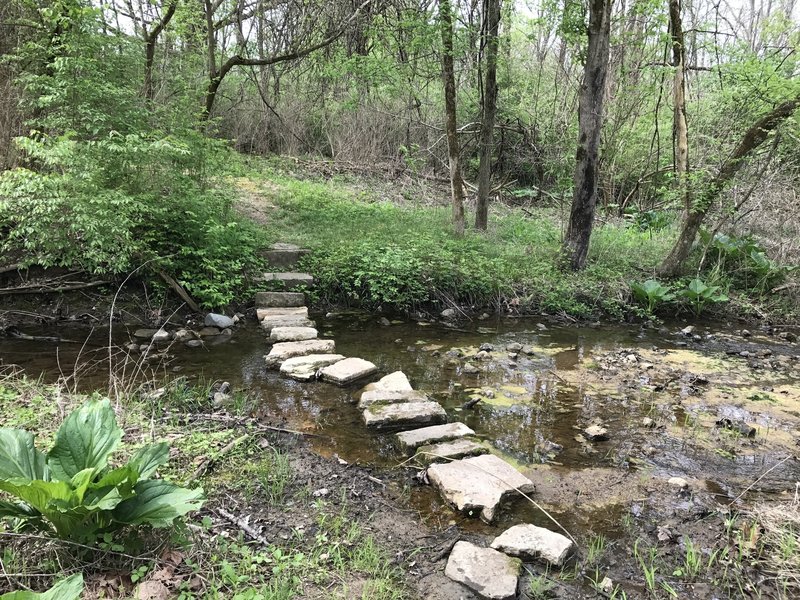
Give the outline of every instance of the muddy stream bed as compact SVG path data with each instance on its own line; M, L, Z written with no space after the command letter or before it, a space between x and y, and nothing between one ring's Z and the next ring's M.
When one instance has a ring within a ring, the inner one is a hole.
M405 371L415 389L428 393L446 408L451 421L462 420L499 455L515 465L537 485L534 498L585 546L593 535L620 541L652 528L673 528L678 538L711 511L722 510L747 490L746 502L791 500L800 477L800 462L795 458L800 432L800 345L762 332L743 333L735 327L696 324L691 334L680 333L685 323L643 329L637 326L564 326L522 318L477 322L455 329L439 324L396 322L380 326L373 315L316 316L320 337L335 339L338 353L374 361L382 373ZM406 459L392 446L393 435L368 433L352 400L357 388L342 389L322 383L305 384L285 379L265 367L263 357L268 350L263 332L254 323L238 328L232 337L199 349L171 346L167 361L156 370L165 375L228 381L236 388L246 388L256 399L256 414L271 424L321 435L309 438L313 450L324 456L337 455L352 464L392 467ZM60 344L0 338L0 364L17 364L30 375L53 380L79 363L104 360L109 332L95 331L84 346L88 331L80 328L35 331L28 328L26 334L57 335L80 343ZM543 513L523 500L511 505L493 526L453 513L431 488L406 482L408 503L436 528L456 524L474 534L491 535L522 521L553 527ZM108 367L84 371L77 382L81 388L106 387ZM587 441L581 430L596 424L608 429L607 441ZM690 488L682 491L666 483L675 476L685 479ZM121 347L130 337L121 327L112 337ZM464 373L466 363L478 368L476 373Z

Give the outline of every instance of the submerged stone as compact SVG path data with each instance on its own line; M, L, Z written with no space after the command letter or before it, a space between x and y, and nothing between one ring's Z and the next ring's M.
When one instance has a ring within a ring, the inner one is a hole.
M311 327L276 327L271 330L269 340L271 343L290 342L311 340L316 339L318 334L317 330Z
M420 425L426 425L442 423L447 419L444 409L438 403L429 401L392 404L373 404L363 411L363 417L365 425L379 429L406 429Z
M575 545L568 537L556 532L530 524L520 524L510 528L494 539L490 547L512 556L519 557L525 560L541 560L553 566L561 567L575 549Z
M409 454L413 453L418 447L452 440L464 437L470 435L474 435L475 432L465 424L460 422L455 422L442 425L438 425L397 433L396 437L402 450Z
M445 575L449 578L462 584L474 591L481 597L490 600L511 600L516 597L520 566L520 561L490 548L482 548L465 541L460 541L455 544L449 557L445 570Z
M429 467L427 472L429 480L438 490L444 499L455 506L459 511L471 514L479 512L481 519L488 523L492 522L502 504L508 499L523 493L528 494L533 492L535 488L533 483L508 463L496 456L488 454L441 464L435 464Z
M344 386L363 378L377 373L378 369L373 363L360 358L351 357L336 363L328 367L321 369L320 376L322 380L337 385Z
M278 368L282 362L290 358L298 356L303 356L311 354L326 354L333 353L335 349L335 344L334 340L328 340L313 339L291 342L282 342L274 344L265 359L267 366L273 368Z
M316 379L317 371L322 368L330 365L345 359L344 355L332 354L312 354L312 355L292 357L284 361L280 368L281 374L299 381L310 381Z

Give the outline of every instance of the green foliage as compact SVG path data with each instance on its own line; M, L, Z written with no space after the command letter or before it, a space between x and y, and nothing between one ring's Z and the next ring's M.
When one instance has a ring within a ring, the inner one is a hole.
M652 315L657 305L663 303L669 302L676 297L669 286L665 286L655 280L650 279L642 283L632 282L630 285L635 298L644 305L648 314Z
M679 295L687 300L694 313L699 316L708 305L727 302L730 299L726 295L720 292L721 287L717 285L708 285L698 278L694 278L689 283L687 287L679 292Z
M740 237L718 233L712 235L707 231L701 231L700 237L710 255L713 268L728 274L745 289L753 289L763 292L768 290L784 281L789 274L796 270L798 266L781 265L767 257L765 249L750 235Z
M51 588L45 592L39 593L25 590L12 592L0 595L0 600L80 600L83 590L83 574L77 573L59 581Z
M0 502L0 517L18 519L24 526L45 531L54 530L59 537L95 542L98 536L126 525L168 526L177 518L203 505L202 489L185 489L162 480L150 479L159 467L168 461L169 451L166 442L143 447L123 466L114 468L109 465L109 458L119 444L122 434L109 401L93 399L72 412L57 431L54 444L46 455L35 447L33 434L19 429L0 429L0 489L15 497L17 502Z

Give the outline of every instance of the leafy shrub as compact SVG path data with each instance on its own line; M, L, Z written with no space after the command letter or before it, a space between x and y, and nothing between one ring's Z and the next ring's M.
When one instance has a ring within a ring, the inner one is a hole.
M720 293L721 287L716 285L708 285L698 278L691 280L686 289L680 291L680 295L688 301L691 308L698 317L701 314L707 305L726 302L730 299L725 294Z
M707 247L714 267L729 274L739 281L741 285L748 289L767 290L781 283L797 266L782 265L768 258L765 250L751 235L741 236L736 236L717 233L713 235L705 229L701 234L701 240Z
M655 280L650 279L642 283L632 282L630 285L635 298L644 305L648 314L652 314L656 306L661 303L669 302L676 297L669 286L665 286Z
M0 595L0 600L80 600L83 590L83 578L82 574L78 573L59 581L51 588L45 592L39 593L26 590L12 592Z
M150 479L159 467L168 461L169 450L166 442L142 447L123 467L111 468L109 458L119 444L122 434L108 399L93 399L71 413L58 430L52 448L45 454L35 447L33 434L24 430L0 428L0 489L17 498L16 502L0 502L0 517L20 519L24 526L43 531L54 530L59 537L94 542L99 535L129 525L169 526L178 517L201 507L204 501L202 489L186 489L159 479Z

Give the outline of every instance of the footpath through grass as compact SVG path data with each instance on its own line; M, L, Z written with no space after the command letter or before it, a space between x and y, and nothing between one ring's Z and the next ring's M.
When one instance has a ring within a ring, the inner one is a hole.
M448 206L424 206L411 199L403 204L387 201L390 185L367 189L362 183L344 177L303 179L278 167L261 165L250 175L251 195L274 207L264 213L264 226L270 239L302 245L314 250L302 266L316 276L318 299L331 304L357 304L369 309L408 310L431 305L443 307L456 304L478 311L488 309L540 312L586 318L601 316L620 319L630 312L628 281L648 278L671 244L672 232L668 230L643 232L622 222L601 225L594 234L588 267L580 273L563 272L557 267L561 233L557 211L548 208L523 211L493 204L489 232L468 231L461 239L453 235Z

